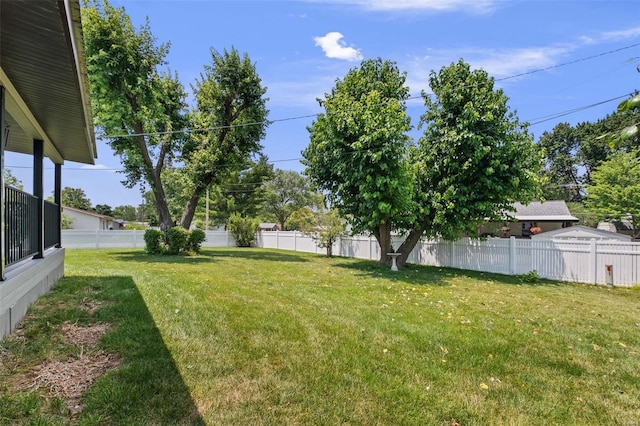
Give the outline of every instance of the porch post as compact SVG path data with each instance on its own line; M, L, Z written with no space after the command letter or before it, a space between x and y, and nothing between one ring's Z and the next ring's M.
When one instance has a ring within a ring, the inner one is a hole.
M43 186L43 168L44 146L43 140L33 139L33 156L34 160L33 175L33 195L36 197L38 206L36 212L37 236L37 248L38 252L33 258L43 258L44 254L44 209Z
M6 205L6 197L4 179L4 156L7 135L5 133L5 96L4 87L0 85L0 280L4 280L5 276L6 244L6 240L5 236L6 232L6 219L5 215Z
M56 248L62 248L61 240L62 218L61 193L62 184L61 181L62 165L56 163L55 166L54 198L54 201L57 206L57 219L55 224L53 225L57 227L57 239Z

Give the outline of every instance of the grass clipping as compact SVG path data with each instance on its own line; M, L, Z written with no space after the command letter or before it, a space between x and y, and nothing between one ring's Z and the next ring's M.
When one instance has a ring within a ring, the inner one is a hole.
M78 413L82 408L80 402L83 394L96 379L106 372L117 367L121 364L121 360L114 354L94 350L99 340L109 328L109 324L100 323L86 327L81 327L67 322L62 324L62 333L65 343L79 347L80 353L78 357L63 361L45 361L28 373L15 376L12 384L16 389L33 391L43 388L48 390L52 396L64 399L71 413Z

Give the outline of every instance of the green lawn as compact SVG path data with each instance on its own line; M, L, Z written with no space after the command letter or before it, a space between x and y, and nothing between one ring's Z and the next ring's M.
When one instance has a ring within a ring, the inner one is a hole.
M205 251L197 257L158 257L131 250L67 250L66 277L32 309L22 331L0 343L0 424L63 424L69 420L83 424L253 424L452 425L453 419L462 425L639 425L640 413L640 290L550 282L525 283L521 278L440 268L411 266L395 274L374 262L271 250L226 248ZM82 412L69 416L64 399L43 388L37 391L17 386L15 377L24 377L44 361L68 360L97 353L116 354L123 362L92 385L82 400ZM84 326L99 323L113 323L96 348L78 347L59 337L63 322Z

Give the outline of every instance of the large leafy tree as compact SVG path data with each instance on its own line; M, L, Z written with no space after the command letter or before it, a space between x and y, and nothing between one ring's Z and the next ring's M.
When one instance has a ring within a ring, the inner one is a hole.
M279 222L281 231L285 229L285 223L289 218L293 212L304 207L315 207L316 204L321 203L322 198L316 191L312 190L309 180L295 171L276 169L273 178L267 182L264 187L265 198L263 203L265 211L269 216L273 216Z
M185 91L176 74L162 73L159 68L164 64L169 47L168 43L158 45L150 30L149 22L138 29L134 28L123 8L114 8L106 1L95 0L82 10L83 26L93 110L97 124L107 135L116 136L109 139L110 146L121 159L126 177L124 184L130 187L143 182L148 183L154 194L156 211L162 229L167 229L174 225L168 208L161 178L162 169L170 163L184 141L186 134L174 131L187 127Z
M566 201L578 201L582 199L582 174L580 171L578 161L576 157L580 144L577 131L567 123L561 123L556 125L552 132L544 132L538 142L538 147L544 149L545 157L545 174L547 177L547 182L545 190L545 197L548 199L562 199Z
M205 71L194 86L197 107L193 115L196 127L208 130L194 134L189 143L185 147L182 158L185 164L185 172L193 186L185 207L180 223L185 229L190 226L199 201L211 184L219 184L235 170L245 167L250 159L258 155L262 148L260 141L265 135L268 111L266 107L266 88L262 86L261 81L253 64L247 54L241 56L236 49L220 53L211 48L211 64L205 66Z
M63 206L85 210L90 210L92 206L91 202L84 191L80 188L64 187L61 191L61 202Z
M555 126L551 132L544 132L540 138L537 145L545 155L545 175L549 178L544 193L546 199L563 199L567 201L583 201L585 194L583 188L591 183L591 175L601 163L617 152L627 152L640 145L640 135L635 131L637 122L640 118L640 109L633 108L632 97L621 104L617 111L605 117L594 122L582 122L574 127L566 123L561 123Z
M386 262L386 255L391 249L391 230L400 226L402 217L411 212L412 178L406 159L407 149L411 139L405 134L410 128L410 120L406 113L406 101L409 96L409 89L405 85L406 77L393 62L377 59L363 61L359 68L351 69L319 103L325 110L310 127L310 144L303 152L306 173L317 187L325 191L330 204L351 218L353 232L369 232L376 236L382 250L381 262Z
M597 213L600 218L607 220L619 220L626 219L631 221L636 239L640 234L640 150L634 150L630 152L620 152L613 155L606 161L604 161L592 175L592 182L587 188L587 196L586 203L589 208Z
M424 135L415 146L410 147L405 133L410 126L403 107L409 91L404 86L404 77L391 62L364 61L360 69L352 70L322 102L326 110L310 128L311 143L304 153L307 172L318 186L327 191L339 209L351 217L359 230L367 230L376 236L381 248L381 263L389 263L387 253L392 250L390 231L394 229L405 231L406 237L399 247L398 265L404 265L408 256L423 235L455 239L464 234L475 235L479 224L489 219L500 220L516 201L528 202L538 194L541 160L525 127L507 107L508 99L502 90L494 90L494 81L482 70L472 71L467 63L461 61L430 74L430 86L434 95L423 94L426 110L420 125L425 127Z

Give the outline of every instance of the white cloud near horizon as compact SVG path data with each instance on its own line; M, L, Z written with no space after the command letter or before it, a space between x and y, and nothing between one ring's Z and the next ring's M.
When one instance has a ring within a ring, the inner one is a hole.
M310 2L360 6L368 10L375 11L395 11L399 12L404 11L423 11L446 12L460 11L480 14L489 13L495 10L498 6L499 1L493 0L306 0Z
M95 170L102 171L115 172L118 170L116 170L112 167L107 166L103 164L87 165L86 164L79 167L83 170Z
M324 36L314 37L315 45L321 47L327 57L330 58L352 61L362 60L363 57L359 49L347 45L342 40L344 36L339 32L329 32Z

